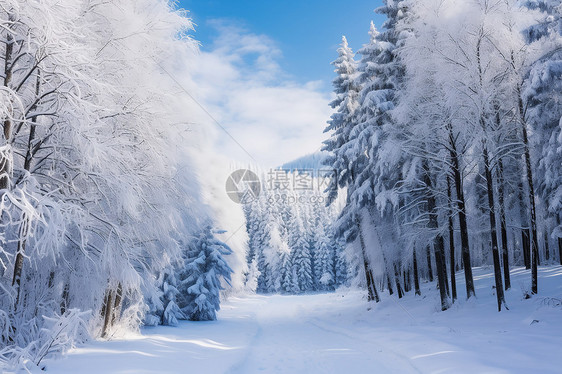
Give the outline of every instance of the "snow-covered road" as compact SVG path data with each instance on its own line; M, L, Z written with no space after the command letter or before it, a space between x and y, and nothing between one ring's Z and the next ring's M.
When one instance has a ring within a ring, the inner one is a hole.
M72 351L68 358L51 362L47 371L54 373L83 373L85 368L97 369L97 373L259 373L372 373L374 368L383 372L418 372L409 358L384 348L384 340L373 336L367 338L359 331L350 330L348 325L338 323L350 320L348 313L356 314L358 305L366 306L361 293L353 292L345 296L332 294L300 296L254 296L242 298L233 298L223 306L218 322L184 322L177 328L165 327L147 328L143 330L143 336L134 336L127 339L107 342L96 342Z
M562 308L547 305L541 300L522 300L521 288L527 278L528 271L514 270L514 289L506 295L512 310L496 313L490 285L492 281L490 269L475 269L478 300L462 301L446 312L437 312L438 298L433 284L424 284L422 297L408 296L400 300L388 296L371 311L361 292L353 291L344 293L298 296L252 296L231 299L223 305L217 322L183 322L178 328L160 327L142 329L144 334L107 342L95 342L71 351L65 359L47 361L47 373L159 373L292 373L469 373L482 372L505 373L520 372L555 373L562 367ZM540 269L542 284L551 294L559 297L562 290L562 267ZM462 274L458 273L459 293L463 293Z

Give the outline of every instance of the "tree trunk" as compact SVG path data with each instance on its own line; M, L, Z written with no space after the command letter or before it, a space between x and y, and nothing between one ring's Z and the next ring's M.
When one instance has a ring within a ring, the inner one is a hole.
M523 101L521 96L520 87L518 87L518 97L520 122L524 147L524 154L527 180L529 191L528 197L530 210L531 236L531 256L532 278L532 294L538 294L538 263L539 259L538 252L537 224L536 213L535 196L533 179L531 158L530 157L530 148L528 138Z
M443 245L443 250L441 255L442 257L442 264L444 280L447 296L450 297L450 292L448 276L447 269L447 264L446 262L445 249Z
M359 235L361 249L362 251L363 261L366 278L368 294L368 301L376 300L374 301L379 303L380 299L376 287L373 274L367 259L365 244L361 226L359 219L358 218L356 222Z
M498 193L499 205L500 223L501 237L502 253L504 276L505 286L505 290L510 289L510 277L509 262L508 249L507 230L505 210L504 187L504 175L503 162L500 156L498 160Z
M387 272L386 276L387 282L387 286L389 291L389 295L393 295L394 292L393 289L390 277L388 271Z
M429 281L431 282L434 280L433 275L432 269L431 256L430 248L429 244L426 248L427 262L428 269L428 273Z
M545 256L545 261L547 264L550 258L550 254L548 233L546 229L545 228L544 234L544 238Z
M395 279L396 287L399 299L400 298L402 298L403 294L403 293L400 280L400 275L396 264L393 265L394 269Z
M51 290L53 288L54 284L55 273L56 272L52 271L49 273L48 284L48 289Z
M394 291L393 290L392 281L390 275L390 274L394 273L395 269L392 268L387 260L384 250L383 251L381 247L381 252L385 270L387 285L389 292L390 295L393 295ZM379 240L380 242L380 238L379 236ZM393 275L396 276L396 274ZM397 286L399 286L398 283Z
M61 313L61 315L64 314L68 307L69 303L69 283L65 281L65 285L64 285L62 294L60 307Z
M24 261L24 256L26 248L26 242L29 226L29 222L25 213L22 213L22 221L20 225L17 251L15 264L14 265L14 271L12 285L16 287L16 305L19 304L21 289L21 277ZM33 116L31 119L31 127L28 139L28 147L24 163L24 168L27 172L30 170L32 155L33 157L32 147L32 143L35 136L35 132L37 116ZM40 78L39 73L37 75L35 91L36 96L38 96L40 91ZM3 166L6 161L0 161ZM0 186L2 182L2 177L0 177ZM6 132L6 123L3 128Z
M562 264L562 237L559 237L557 241L558 241L559 261L561 266ZM560 212L557 216L557 225L559 226L561 222L560 221Z
M31 119L31 123L26 153L24 161L24 168L27 172L31 170L31 164L33 159L34 153L34 149L33 142L35 138L36 132L37 121L37 117L35 114ZM36 79L36 83L35 94L39 98L41 81L40 80L40 74L38 70Z
M436 259L437 275L440 294L441 304L441 310L443 311L448 309L449 305L447 296L446 287L447 282L443 272L445 268L445 263L443 254L444 250L444 240L442 235L437 235L434 240L434 250Z
M445 269L444 258L444 241L442 236L438 231L438 214L437 212L435 196L432 190L433 184L431 180L428 164L424 162L423 166L424 172L424 182L426 186L427 202L427 210L429 215L428 228L437 234L434 239L434 251L436 262L436 269L441 302L441 310L443 311L448 309L449 305L446 290L446 284L447 282L443 270Z
M368 301L373 301L378 302L380 301L376 287L374 278L371 270L369 269L366 278L367 276L368 290Z
M18 242L18 246L14 266L12 285L16 287L16 300L14 306L14 310L16 310L18 306L20 298L21 275L22 273L24 258L23 254L25 249L25 243ZM12 62L12 58L14 42L11 32L8 30L6 39L6 43L4 59L4 80L3 85L8 88L11 84L13 69ZM5 190L9 188L10 175L11 173L10 157L3 155L0 161L0 190ZM12 125L11 119L7 116L3 123L4 144L8 147L10 142L11 129ZM10 15L8 18L13 22L13 16Z
M114 304L113 309L112 321L111 323L112 325L116 323L119 319L121 315L121 304L123 293L123 288L121 284L119 282L116 292Z
M413 262L414 280L415 294L417 295L421 295L419 280L418 266L417 262L416 253L415 247L414 246L413 255Z
M527 208L526 199L524 195L524 191L523 178L521 178L518 183L518 187L517 191L518 197L520 219L521 233L521 257L526 269L531 269L530 258L530 236L528 220L528 213ZM522 174L524 173L523 170L517 170Z
M104 302L102 309L102 316L104 320L102 331L102 337L107 337L112 320L113 300L113 293L110 288L108 288L105 295Z
M457 299L455 265L455 252L454 229L454 225L452 211L452 196L451 185L449 176L447 176L447 183L448 203L449 209L448 220L449 240L450 262L451 284L452 303Z
M22 253L26 248L21 249L22 243L18 241L18 248L15 261L13 277L12 282L12 286L16 288L16 301L14 306L16 310L20 300L21 278L23 267L23 262L24 258ZM22 245L25 246L25 241Z
M521 232L522 238L522 248L523 252L524 262L526 269L530 269L531 267L531 263L530 256L531 258L530 249L530 231L528 228L524 228Z
M475 296L475 291L471 264L469 240L468 229L466 215L466 206L463 189L462 178L459 159L456 147L455 139L452 131L452 127L449 123L449 135L450 155L453 171L455 185L457 206L461 241L462 265L464 270L467 298L468 300L471 296Z
M403 276L404 292L406 293L410 291L411 289L410 271L409 267L408 269L403 271Z
M9 30L8 30L7 34L4 61L4 87L8 88L11 84L13 71L12 58L14 43L13 36ZM0 161L0 189L8 189L11 173L10 157L3 156ZM5 144L9 145L10 141L12 122L9 116L3 121L3 132ZM13 22L13 16L9 15L9 19ZM18 262L16 258L16 265ZM21 262L23 265L23 260Z
M408 292L412 290L412 270L410 267L407 271L408 288Z
M487 190L491 234L492 248L493 261L495 281L496 292L498 308L500 312L502 304L505 304L501 275L501 271L498 247L496 225L495 208L493 186L492 175L490 167L488 151L485 141L483 141L483 152Z

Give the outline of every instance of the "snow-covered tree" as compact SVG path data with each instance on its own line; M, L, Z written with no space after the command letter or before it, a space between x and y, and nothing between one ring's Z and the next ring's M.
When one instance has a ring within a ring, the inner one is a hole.
M319 190L301 190L292 187L280 190L266 188L256 201L243 207L248 221L246 225L251 247L258 274L256 291L260 293L300 293L321 290L334 290L336 286L346 283L348 279L347 264L343 259L337 259L343 249L340 242L335 239L334 227L330 224L337 214L336 209L326 207L324 203L327 194ZM299 176L299 170L277 170L289 179ZM318 185L321 180L314 180L313 185Z
M165 1L49 1L38 2L4 1L0 10L1 36L0 54L5 61L0 101L3 131L0 141L0 261L3 265L0 274L0 309L9 312L5 325L9 327L0 339L1 345L15 345L34 355L35 340L48 319L65 318L76 310L92 310L88 324L94 336L110 336L117 327L138 328L146 311L166 314L168 322L173 323L173 279L163 279L180 257L180 242L191 235L201 220L209 216L209 209L202 206L194 172L185 167L190 161L184 142L185 118L189 117L181 90L164 72L180 61L192 60L197 45L187 36L193 26L184 13Z
M354 118L358 105L357 101L359 89L355 82L357 66L353 53L347 42L347 38L343 37L341 46L338 50L338 57L333 63L337 76L333 82L334 91L336 98L329 104L335 111L332 115L324 132L331 132L329 139L325 141L322 150L330 152L325 164L337 172L337 177L330 180L331 185L327 187L328 194L328 201L333 201L337 195L338 188L346 186L353 177L348 165L350 161L344 151L347 144L350 138L350 133L354 124Z
M220 308L220 292L223 288L221 281L229 282L232 270L226 262L224 257L232 253L231 249L224 243L217 239L215 235L222 232L214 230L208 226L201 231L198 238L191 242L185 250L184 261L184 267L180 273L178 304L183 314L190 320L201 321L216 320L216 313Z
M539 51L537 59L533 61L524 82L522 90L522 99L524 103L526 117L533 130L536 160L538 165L537 186L538 192L547 214L546 224L547 228L546 241L550 235L557 238L559 257L562 264L562 166L562 129L560 122L562 115L562 54L560 47L562 40L562 3L558 0L542 0L538 1L524 1L525 5L530 8L540 10L542 14L541 21L524 30L527 42L532 44Z

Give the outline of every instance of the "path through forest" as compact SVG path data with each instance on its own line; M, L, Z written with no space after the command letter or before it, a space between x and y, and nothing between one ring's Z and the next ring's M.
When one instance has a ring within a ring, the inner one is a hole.
M559 342L562 331L562 308L549 299L523 300L521 291L529 274L523 269L513 270L514 289L506 294L511 310L499 313L495 310L492 290L493 276L491 269L475 269L478 300L462 301L446 312L438 312L439 299L432 283L423 284L423 297L408 295L402 300L387 295L374 309L366 302L362 292L354 291L302 296L252 296L233 298L223 304L217 322L183 322L178 328L166 327L144 328L141 334L121 340L93 342L71 351L65 359L47 361L47 373L159 373L309 373L417 373L442 372L457 373L492 372L497 373L528 372L555 373L562 365L562 347ZM562 267L540 268L544 294L560 297L562 289ZM463 295L462 273L456 275Z

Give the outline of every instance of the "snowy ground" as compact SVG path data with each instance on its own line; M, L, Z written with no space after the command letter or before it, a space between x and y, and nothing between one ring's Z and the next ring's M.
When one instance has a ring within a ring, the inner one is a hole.
M145 328L140 335L123 340L94 342L70 352L64 359L46 361L48 373L159 373L347 373L553 373L562 371L562 307L549 297L562 299L562 266L540 268L540 296L524 301L522 289L528 289L530 274L522 268L512 271L513 289L506 294L509 311L497 312L492 288L493 278L491 269L474 269L478 299L469 302L461 301L446 312L438 312L438 295L434 284L424 283L421 298L410 294L401 300L385 295L383 302L376 305L367 303L362 292L355 291L303 296L253 296L231 299L223 305L218 321L204 323L184 322L177 328L167 327ZM464 300L465 291L462 273L457 273L459 296Z

